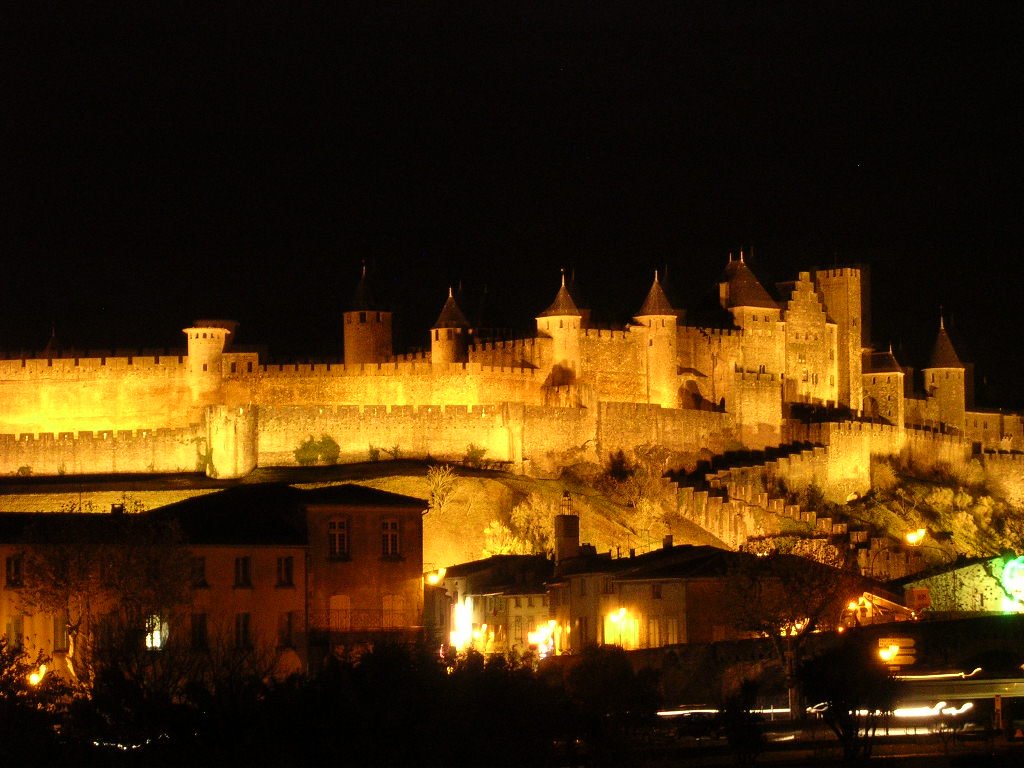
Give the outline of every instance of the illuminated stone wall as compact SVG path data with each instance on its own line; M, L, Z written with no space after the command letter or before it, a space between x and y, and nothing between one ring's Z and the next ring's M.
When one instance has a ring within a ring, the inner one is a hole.
M905 423L904 373L893 371L866 374L862 376L863 385L862 392L865 416L872 418L881 418L886 420L891 424L898 426Z
M759 449L780 444L781 440L782 406L780 378L775 374L736 371L734 375L734 383L731 393L726 396L726 410L734 415L740 427L740 441L747 447Z
M0 433L46 433L115 430L151 430L157 427L185 427L196 418L190 411L192 400L184 356L133 356L127 357L7 360L0 361Z
M823 307L807 272L801 272L785 307L785 366L784 397L788 402L837 403L838 391L836 353L836 324L828 322Z
M580 341L580 351L582 362L582 378L591 385L597 399L605 401L634 402L647 402L645 341L637 334L629 331L620 331L589 329L582 334Z
M836 357L838 380L838 397L841 404L847 405L855 412L861 410L863 402L862 379L862 349L871 342L863 298L862 270L855 268L839 268L814 272L814 280L822 296L825 308L830 320L837 324Z
M110 431L30 435L0 435L0 474L61 475L124 473L168 473L204 471L206 431L197 424L187 428L128 431Z
M715 405L725 398L727 402L733 399L734 372L739 364L742 333L738 331L684 327L679 327L677 331L677 345L680 368L697 372L694 382L702 397Z

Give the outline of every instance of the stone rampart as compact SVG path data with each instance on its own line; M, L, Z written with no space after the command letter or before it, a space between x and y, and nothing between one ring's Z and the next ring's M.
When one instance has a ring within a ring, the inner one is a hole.
M292 406L262 406L259 412L258 444L259 448L257 463L261 466L294 465L296 461L294 452L307 438L327 435L337 442L340 448L339 462L365 461L373 455L385 458L397 448L400 457L432 457L452 460L464 457L470 443L487 450L486 459L498 461L518 461L511 442L509 421L517 416L506 407L489 405L470 407L459 405L383 406L345 406L325 407L296 405Z
M169 473L202 471L205 448L205 430L198 424L187 428L128 431L115 431L0 435L0 474L56 475L136 473Z

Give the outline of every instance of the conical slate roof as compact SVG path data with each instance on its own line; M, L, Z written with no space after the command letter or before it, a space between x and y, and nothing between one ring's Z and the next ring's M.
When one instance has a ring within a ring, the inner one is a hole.
M348 311L356 311L377 310L382 309L376 303L372 295L367 278L367 272L365 263L362 268L361 277L349 306Z
M636 316L638 317L664 315L676 315L676 311L672 306L665 293L659 281L658 274L659 273L655 272L654 280L648 293L646 298Z
M456 302L451 289L449 289L448 297L433 328L469 328L469 323L464 314Z
M582 316L566 287L565 278L563 273L560 288L552 304L544 311L538 317L557 316Z
M940 327L930 358L929 368L964 368L963 364L960 360L956 352L952 342L947 332L944 327L944 322L940 321Z
M740 260L730 260L727 265L723 274L722 282L728 284L725 308L744 307L753 307L779 309L778 305L771 297L752 272L746 265L741 256Z

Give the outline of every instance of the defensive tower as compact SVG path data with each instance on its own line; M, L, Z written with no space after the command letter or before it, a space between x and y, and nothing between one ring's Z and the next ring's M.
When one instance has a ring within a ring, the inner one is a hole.
M678 364L677 313L668 299L660 283L657 271L655 271L653 283L635 319L640 326L635 330L643 337L648 402L667 408L677 408L679 403L678 390L679 385Z
M836 269L816 270L813 277L824 304L827 315L837 326L837 344L838 402L856 412L863 410L864 396L862 385L862 352L870 346L870 330L866 312L865 285L860 267L846 267Z
M383 309L374 301L368 283L365 263L362 268L361 278L348 310L344 312L344 360L346 365L372 364L385 362L392 358L392 313Z
M936 418L947 427L962 434L966 425L966 369L959 357L944 325L944 320L940 315L940 325L931 356L929 366L923 369L925 391L934 405Z
M470 331L469 323L454 298L452 290L450 287L448 297L437 320L431 330L431 362L435 364L444 364L467 361Z
M188 357L187 362L187 376L193 404L205 405L217 401L223 379L222 357L229 337L233 332L235 324L229 321L197 320L193 327L182 329L187 336Z
M580 370L580 349L581 315L566 286L565 275L563 270L560 287L552 304L536 318L538 334L552 339L550 373L547 384L555 386L574 383Z

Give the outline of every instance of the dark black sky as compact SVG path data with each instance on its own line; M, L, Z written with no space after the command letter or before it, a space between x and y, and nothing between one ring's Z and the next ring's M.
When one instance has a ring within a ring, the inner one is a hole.
M482 306L486 324L525 328L554 295L560 267L573 268L598 317L622 322L641 302L653 268L665 265L679 301L687 307L715 281L730 251L754 248L750 264L766 282L790 278L802 266L868 261L873 269L875 339L902 348L904 361L920 365L934 336L940 304L999 398L1020 402L1014 377L1024 376L1016 340L1024 199L1024 6L1019 3L684 3L165 3L24 5L1 13L0 251L5 266L0 345L10 350L40 348L55 320L61 341L81 347L181 345L180 329L197 317L232 317L242 322L238 343L267 344L275 355L338 355L341 314L365 258L398 316L399 345L422 345L451 283L462 283L471 313Z

